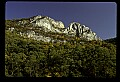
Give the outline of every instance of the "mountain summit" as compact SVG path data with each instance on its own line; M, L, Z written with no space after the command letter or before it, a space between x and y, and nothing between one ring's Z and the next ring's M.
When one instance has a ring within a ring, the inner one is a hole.
M38 16L34 16L29 18L25 18L12 20L8 20L6 21L7 25L6 26L9 30L13 31L14 28L21 36L27 36L28 38L32 38L37 40L41 40L47 42L53 41L51 42L53 42L57 40L62 41L64 41L60 39L61 36L59 36L59 39L58 39L58 35L66 36L71 37L77 37L81 39L83 39L83 38L89 41L94 40L102 40L101 38L97 36L95 32L93 32L90 28L85 26L86 25L81 25L81 24L77 22L73 22L67 27L64 26L63 22L59 21L57 21L47 16L36 15ZM56 35L53 34L58 34ZM64 39L65 42L66 40ZM56 39L55 37L56 37L57 37Z
M26 18L11 20L6 20L5 33L5 76L8 77L83 77L90 78L88 77L103 78L112 78L116 77L116 40L117 38L108 39L104 41L97 37L96 33L92 32L90 28L77 22L73 22L67 27L65 27L63 23L60 21L56 21L53 19L49 17L45 16L33 16L35 17Z

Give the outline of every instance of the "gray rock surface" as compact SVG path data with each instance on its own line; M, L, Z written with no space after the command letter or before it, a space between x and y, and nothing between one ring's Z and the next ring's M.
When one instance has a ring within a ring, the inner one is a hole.
M71 23L67 29L65 29L64 33L67 33L69 35L70 34L74 36L81 37L82 38L83 37L87 39L88 40L103 40L99 38L101 37L97 37L96 33L91 31L91 29L90 28L85 26L86 25L81 25L80 23L74 22L72 23Z
M61 32L57 29L60 28L65 28L63 23L60 21L56 21L53 19L49 17L45 16L39 16L41 15L34 17L34 19L29 23L31 23L35 26L44 27L45 30L55 32Z
M69 36L76 36L82 38L86 38L88 40L103 40L99 37L98 37L96 33L94 32L88 27L84 25L79 24L81 23L75 22L70 23L70 24L69 26L65 28L64 24L62 23L64 22L59 21L55 21L55 20L47 16L43 16L39 15L37 16L35 16L31 18L28 20L19 21L18 23L19 25L23 25L28 24L28 26L31 25L33 25L32 28L37 27L41 29L43 29L44 32L51 32L58 33L67 34ZM34 31L29 31L31 32L27 32L27 35L30 39L30 37L35 38L40 38L38 39L46 42L49 42L50 41L50 37L43 37L39 35L38 37ZM11 27L9 30L13 30Z

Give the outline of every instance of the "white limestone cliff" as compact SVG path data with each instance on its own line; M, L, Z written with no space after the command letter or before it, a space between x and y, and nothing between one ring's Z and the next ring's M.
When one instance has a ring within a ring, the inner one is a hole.
M98 37L96 33L94 32L88 27L77 22L74 22L70 23L70 24L66 29L65 27L63 23L64 22L59 21L55 21L55 20L47 16L44 16L39 15L35 16L29 19L30 22L28 23L27 21L28 25L31 24L34 26L32 27L38 27L44 29L43 31L45 32L49 32L49 31L57 33L61 33L66 34L69 36L76 36L82 38L86 38L88 40L103 40L99 37ZM20 25L26 24L26 22L24 19L23 21L19 21L18 23L19 25L22 24ZM28 37L32 37L33 32L34 33L35 36L35 34L33 31L32 33L28 34Z
M92 32L90 28L85 26L86 25L81 25L80 23L74 22L70 24L68 28L63 32L65 33L72 34L78 36L79 37L83 37L87 39L88 40L103 40L101 39L99 37L98 38L95 32Z

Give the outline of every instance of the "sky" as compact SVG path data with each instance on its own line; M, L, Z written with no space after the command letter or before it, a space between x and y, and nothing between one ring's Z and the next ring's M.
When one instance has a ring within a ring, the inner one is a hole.
M8 1L7 3L6 1L5 14L5 19L14 19L23 18L27 18L38 15L47 16L48 16L54 19L54 20L61 21L64 23L65 27L68 27L70 23L74 22L78 22L83 25L87 26L101 38L104 40L109 38L113 38L116 37L117 33L115 32L117 32L116 28L117 30L116 24L117 26L117 4L114 2L35 2L31 1L27 2L27 1L22 2L18 1L14 2L12 1Z

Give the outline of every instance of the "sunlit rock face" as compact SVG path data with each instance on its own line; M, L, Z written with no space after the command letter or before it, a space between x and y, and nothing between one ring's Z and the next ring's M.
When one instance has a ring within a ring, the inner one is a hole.
M57 21L47 16L43 16L39 15L32 17L26 19L28 20L20 20L18 21L18 25L21 25L23 27L27 27L24 25L28 25L26 26L30 28L28 29L31 29L37 27L38 27L40 31L42 28L42 31L48 33L46 32L51 32L58 33L67 34L69 36L76 36L80 38L85 38L90 41L91 40L102 40L101 38L97 36L95 32L94 32L88 27L77 22L74 22L70 23L68 27L65 27L62 21ZM51 37L47 38L49 37L41 37L40 35L38 36L34 36L37 34L33 31L29 32L28 31L27 35L29 38L33 37L40 40L44 41L49 42ZM9 30L13 30L11 27Z
M81 25L80 23L74 22L72 23L71 23L67 29L67 30L64 31L64 33L73 34L71 35L76 35L78 37L83 37L87 39L88 40L103 40L98 37L97 36L95 32L92 32L90 28L85 26L86 25Z
M33 26L45 27L43 28L50 30L48 31L57 32L61 32L57 29L60 28L65 28L63 23L60 21L56 21L53 19L49 17L45 16L38 16L34 17L34 19L30 22L33 24L35 25Z
M15 31L13 30L16 28L12 27L8 29L11 31Z

